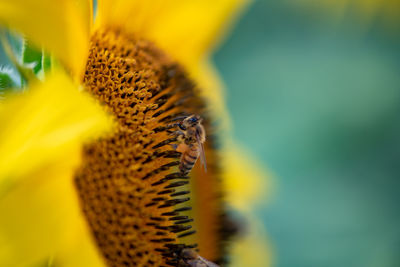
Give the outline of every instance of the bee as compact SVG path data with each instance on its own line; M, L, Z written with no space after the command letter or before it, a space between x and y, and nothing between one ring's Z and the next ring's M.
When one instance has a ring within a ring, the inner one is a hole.
M192 115L183 119L181 122L177 123L179 130L175 131L179 144L175 146L176 151L183 153L181 156L179 168L182 173L187 174L190 172L199 157L205 171L206 171L206 163L204 149L203 144L205 140L206 135L205 130L201 123L202 123L202 118L197 115Z
M183 262L180 266L200 267L218 267L220 266L216 264L207 260L196 253L194 250L185 248L181 252L181 257Z

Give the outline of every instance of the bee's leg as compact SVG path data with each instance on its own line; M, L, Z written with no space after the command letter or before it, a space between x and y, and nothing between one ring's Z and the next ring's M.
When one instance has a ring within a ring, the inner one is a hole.
M166 128L169 129L174 128L179 126L179 123L174 123L166 125Z
M174 131L170 133L170 135L174 135L178 137L179 136L185 136L185 133L181 132L183 131L176 130L178 131Z

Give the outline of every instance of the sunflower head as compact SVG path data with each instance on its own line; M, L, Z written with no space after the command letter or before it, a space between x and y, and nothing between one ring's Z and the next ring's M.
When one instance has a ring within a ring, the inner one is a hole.
M105 257L110 263L131 266L132 262L147 266L158 266L165 263L165 258L172 257L177 248L196 247L196 244L183 244L181 238L196 233L190 223L194 220L184 213L191 208L186 204L190 199L188 187L189 177L183 174L177 169L180 154L170 145L177 141L171 133L173 122L188 113L204 113L204 100L199 96L195 86L180 66L150 42L136 38L116 29L107 29L93 34L90 52L83 82L88 90L115 116L118 126L113 134L85 146L82 165L77 174L75 180L81 200L83 208L97 242Z

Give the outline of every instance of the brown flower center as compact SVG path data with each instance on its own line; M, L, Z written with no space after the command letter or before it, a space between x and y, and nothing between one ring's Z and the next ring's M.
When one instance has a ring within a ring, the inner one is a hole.
M105 107L116 119L118 126L113 134L85 146L83 153L83 163L77 174L75 179L84 212L100 250L110 266L156 266L175 265L175 252L185 247L195 247L186 236L194 233L188 211L189 178L181 174L178 169L180 154L169 145L176 141L169 126L180 117L192 114L199 114L205 118L206 129L211 127L204 112L204 101L198 96L195 85L186 77L183 69L148 41L137 39L118 30L105 30L96 32L92 37L90 53L84 78L85 86ZM218 224L218 219L213 219L212 224ZM216 189L207 189L215 195Z

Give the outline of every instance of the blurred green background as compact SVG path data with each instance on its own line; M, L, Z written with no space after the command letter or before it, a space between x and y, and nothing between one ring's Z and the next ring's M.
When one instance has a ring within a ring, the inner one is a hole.
M368 20L364 20L354 5L344 9L340 18L330 13L329 9L310 8L300 5L293 0L276 1L260 0L254 3L239 21L233 33L217 52L213 58L227 85L227 102L233 121L235 138L258 157L263 164L275 175L276 188L272 198L257 210L269 234L269 240L275 251L274 267L344 266L355 267L391 267L400 266L400 216L399 208L400 192L400 50L400 30L400 25L387 25L385 12L378 12Z

